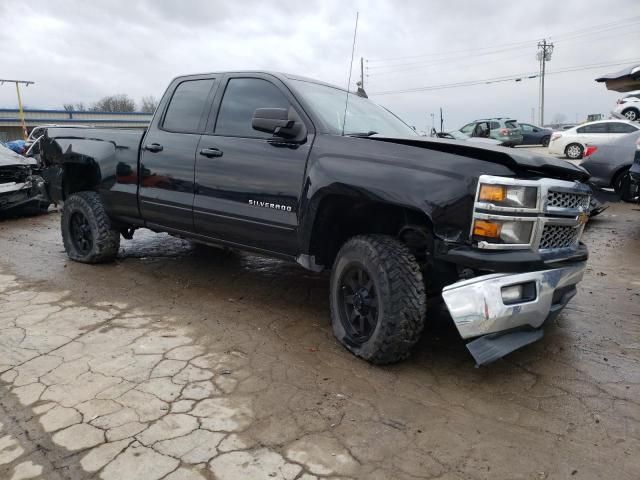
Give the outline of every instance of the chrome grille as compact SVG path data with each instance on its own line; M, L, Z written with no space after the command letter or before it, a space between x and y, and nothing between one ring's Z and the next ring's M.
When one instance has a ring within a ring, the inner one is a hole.
M589 195L585 194L574 193L555 191L549 191L547 195L547 207L553 207L571 209L577 209L581 207L588 210L589 204Z
M556 225L545 225L542 232L539 245L539 249L552 249L573 247L577 242L580 229L574 226Z

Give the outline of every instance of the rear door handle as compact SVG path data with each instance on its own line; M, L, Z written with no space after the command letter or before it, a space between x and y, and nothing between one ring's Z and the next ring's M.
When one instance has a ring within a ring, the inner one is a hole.
M163 150L163 146L157 143L151 143L153 144L148 144L144 146L144 150L155 153L160 152Z
M223 153L220 149L216 148L205 148L199 151L200 155L204 156L209 158L220 157L224 154Z

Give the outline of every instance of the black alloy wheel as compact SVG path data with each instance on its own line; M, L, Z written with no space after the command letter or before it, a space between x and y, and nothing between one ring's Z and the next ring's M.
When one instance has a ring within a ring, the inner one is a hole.
M76 211L71 215L70 223L71 239L76 249L83 255L90 253L93 247L93 236L89 222L82 212Z
M375 284L363 265L358 263L354 263L345 269L339 281L340 287L339 298L341 303L339 313L341 322L350 341L356 344L361 344L369 340L377 325L378 321L379 306Z

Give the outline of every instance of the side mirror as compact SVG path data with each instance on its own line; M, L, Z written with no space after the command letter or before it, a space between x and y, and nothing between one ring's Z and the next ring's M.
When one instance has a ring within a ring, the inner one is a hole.
M533 132L539 132L540 130L536 128L535 129L534 127Z
M255 110L252 119L252 125L253 129L264 132L296 142L301 142L306 139L307 131L305 125L297 114L293 109L279 108L259 108Z

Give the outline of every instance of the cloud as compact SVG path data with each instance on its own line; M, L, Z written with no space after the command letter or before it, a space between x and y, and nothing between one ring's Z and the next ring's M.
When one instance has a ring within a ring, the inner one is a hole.
M123 1L95 2L34 0L27 2L9 0L0 4L0 15L4 20L0 36L1 71L4 77L34 80L36 84L24 90L24 102L32 108L60 108L63 103L91 103L106 95L125 92L137 100L149 94L159 97L170 80L180 74L241 69L266 69L300 74L344 86L347 79L355 13L361 11L355 57L370 59L366 87L369 92L405 89L537 71L536 42L544 36L554 36L640 14L636 0L619 0L590 4L587 9L582 1L495 2L353 1L266 2L262 1ZM455 128L475 118L491 115L503 115L531 121L531 109L537 110L538 80L526 81L371 97L421 129L431 124L430 114L444 107L446 128ZM582 119L589 113L608 113L619 94L608 92L592 79L617 67L548 76L546 118L550 120L555 113L565 113L570 120ZM639 57L640 23L620 31L614 30L557 41L549 70ZM6 85L0 89L0 107L15 107L15 91ZM493 53L477 48L506 46L530 40L530 46ZM354 65L354 82L360 67Z

